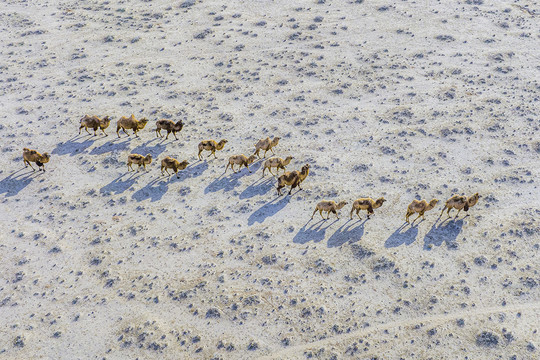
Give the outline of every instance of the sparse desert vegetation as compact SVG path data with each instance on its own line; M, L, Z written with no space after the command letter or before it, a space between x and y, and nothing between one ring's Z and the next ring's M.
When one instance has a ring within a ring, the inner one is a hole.
M3 1L0 16L0 90L3 109L0 122L0 252L2 332L0 358L105 359L395 359L536 359L540 350L537 314L540 309L538 180L540 148L538 114L538 5L533 2L505 3L467 0L459 2L370 1L242 2L184 0L60 2ZM276 195L277 178L261 176L265 161L274 156L286 160L287 155L295 156L277 176L309 164L309 176L288 196ZM99 127L80 128L83 114L151 120L133 136L105 137ZM260 158L238 174L224 173L229 158L236 154L254 155L254 143L279 136L279 144L270 150L259 149ZM169 155L179 160L175 179L171 169L147 164L147 172L125 171L128 154L150 154L158 164ZM405 211L411 200L441 199L422 221L404 222ZM347 216L355 199L369 196L387 199L373 216ZM25 166L22 147L51 156L44 173ZM468 197L477 192L482 196L469 211L445 208L445 201L455 194ZM229 140L215 159L204 149L200 161L195 150L202 139ZM349 202L335 214L309 216L320 201ZM169 142L164 128L156 133L158 118L185 124Z

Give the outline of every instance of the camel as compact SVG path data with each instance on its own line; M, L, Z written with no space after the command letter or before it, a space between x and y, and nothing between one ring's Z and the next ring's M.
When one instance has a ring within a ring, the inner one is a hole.
M337 213L337 210L339 210L344 207L347 203L346 201L341 201L337 205L335 201L329 200L323 200L317 204L311 218L312 219L318 210L320 214L323 219L324 219L329 219L330 213L334 213L339 220L339 217ZM328 214L328 218L324 218L322 214L323 211L326 211Z
M157 127L155 131L156 131L156 137L158 136L163 137L161 134L161 129L167 130L167 134L166 139L167 140L170 133L172 132L176 140L179 140L176 136L176 132L180 132L182 129L184 124L183 124L182 120L180 120L175 124L173 121L165 119L161 119L163 120L158 120L156 123Z
M352 219L354 211L356 211L356 215L361 219L359 215L360 210L366 210L368 215L366 216L369 220L370 215L374 213L374 209L381 207L386 200L382 197L378 198L380 199L375 200L371 198L360 198L354 201L352 207L350 214L350 218Z
M239 169L241 169L243 165L244 166L248 169L250 173L253 172L249 169L249 165L253 163L256 159L256 155L251 155L249 158L242 154L240 155L234 155L229 158L225 171L226 172L229 166L230 166L234 173L237 173L234 169L234 164L235 164L239 165Z
M454 208L458 210L458 212L455 217L458 217L459 213L462 209L467 212L469 209L477 203L479 198L479 194L475 192L475 194L468 198L466 196L454 195L449 199L446 202L445 206L442 210L440 215L441 217L446 209L448 209L447 213L450 218L450 211Z
M170 176L170 175L167 169L172 169L176 174L179 179L178 170L184 170L189 165L189 161L185 160L181 162L171 157L168 156L161 160L161 169L162 175L165 175L163 171L165 170L166 174Z
M202 159L201 154L203 150L207 150L211 152L208 157L209 157L213 154L216 159L217 159L215 152L217 150L222 150L227 142L229 141L224 139L217 143L213 140L205 140L200 142L198 146L198 151L199 149L198 156L201 161Z
M137 170L138 172L139 170L142 165L145 171L146 169L146 164L151 164L152 160L152 158L151 154L147 154L146 157L139 154L130 154L128 157L128 161L127 165L128 167L128 171L132 170L135 171L132 167L131 165L134 164L140 165L139 166Z
M41 154L35 150L32 150L27 148L23 148L23 161L25 165L27 168L29 164L33 171L35 171L35 170L31 164L31 162L35 162L38 166L38 170L42 170L45 172L44 164L49 162L50 158L50 154L46 153Z
M288 156L285 160L281 158L277 157L273 157L265 161L262 176L264 177L265 170L268 169L270 173L274 176L277 176L278 171L280 168L284 170L285 173L285 166L288 165L293 158L292 156ZM277 168L276 169L276 174L272 173L271 168L273 167Z
M108 115L101 119L96 116L85 115L80 121L79 136L83 127L84 127L88 134L92 135L88 130L88 128L92 128L94 131L94 136L97 136L97 130L99 127L105 136L109 136L104 131L109 125L111 120Z
M278 184L277 189L278 195L281 195L281 189L286 186L292 186L288 194L290 196L293 189L298 186L301 191L303 189L299 186L305 179L308 176L310 167L309 164L305 164L301 169L301 171L296 170L291 172L286 172L278 178Z
M261 149L265 150L263 158L264 157L265 157L268 150L269 150L274 154L275 154L272 148L278 145L278 143L280 139L279 137L275 137L272 141L268 136L266 139L261 139L254 145L256 149L254 155L257 155L260 159L260 157L259 153Z
M117 131L116 131L119 138L120 138L119 132L121 128L128 136L131 136L127 133L126 129L133 129L134 133L137 137L139 137L137 133L138 131L143 129L149 121L145 118L139 119L141 120L136 120L133 114L128 118L123 116L118 120L117 125Z
M414 200L409 204L406 215L406 222L409 223L409 217L416 212L419 213L418 217L413 220L413 224L421 215L423 219L425 219L424 214L425 212L430 210L434 208L438 201L437 199L432 199L428 204L427 201L423 199L424 200Z

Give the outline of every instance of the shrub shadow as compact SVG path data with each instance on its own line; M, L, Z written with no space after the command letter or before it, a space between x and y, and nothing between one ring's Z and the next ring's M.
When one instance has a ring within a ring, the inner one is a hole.
M252 225L256 222L262 223L265 219L274 215L285 207L290 202L291 196L281 197L279 196L268 202L251 214L248 219L248 225Z
M397 247L403 244L407 246L411 244L416 240L418 233L418 225L420 222L415 225L411 225L406 231L402 231L407 227L408 223L403 224L395 230L393 234L386 240L384 244L385 248L390 248Z
M30 172L22 172L27 168L23 168L10 174L5 178L0 181L0 194L4 193L6 197L16 196L20 191L30 184L36 177L44 172L37 170L35 172L30 169Z
M464 223L463 219L457 220L453 219L448 222L445 220L440 223L436 222L425 236L424 239L424 250L429 250L431 247L431 245L438 246L442 245L443 242L445 242L448 248L453 248L456 244L457 237L461 232Z
M119 194L124 192L130 188L134 184L138 177L142 175L144 171L138 173L134 172L123 174L118 177L108 184L104 186L100 189L100 193L104 195Z
M57 144L56 148L52 150L52 155L68 155L73 156L79 154L84 153L86 149L90 147L93 144L97 137L92 136L85 139L85 135L77 135L66 141L61 143ZM80 140L84 140L82 142L76 140Z
M326 231L331 225L338 221L338 219L334 219L334 221L326 221L322 219L318 221L314 222L308 227L307 226L312 220L310 219L297 233L294 237L293 240L294 243L304 244L310 241L317 242L324 240Z
M360 240L364 233L364 226L368 219L364 219L363 221L357 220L358 221L349 220L334 232L329 238L327 243L327 247L339 247L347 242L354 243Z
M163 176L162 178L155 179L151 181L145 186L135 192L132 196L132 198L139 202L149 198L153 202L160 200L163 196L168 190L168 182L170 181L163 180Z

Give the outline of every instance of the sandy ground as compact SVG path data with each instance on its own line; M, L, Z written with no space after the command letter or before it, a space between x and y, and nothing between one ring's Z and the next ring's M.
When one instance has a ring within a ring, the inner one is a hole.
M494 2L472 0L452 2L420 1L179 1L5 1L0 4L0 151L0 359L256 359L261 358L290 359L534 359L540 357L540 290L539 89L539 3L534 1ZM237 174L223 172L229 155L252 153L258 138L281 137L275 152L280 156L294 155L288 171L309 163L312 168L300 191L278 198L273 176L262 177L261 160ZM472 195L481 194L479 203L458 218L437 217L451 194ZM370 220L348 219L352 200L365 196L388 199ZM78 135L79 120L85 113L113 118L106 136ZM412 226L403 224L406 207L414 199L439 199L437 206ZM115 134L117 118L131 114L151 120L138 137ZM309 218L320 199L348 200L338 219ZM52 154L45 173L22 166L23 146ZM164 118L186 122L178 140L155 138L155 120ZM197 144L203 139L229 140L216 159L196 160ZM191 162L178 178L160 176L159 161L167 155ZM127 173L128 153L152 154L154 160L147 172Z

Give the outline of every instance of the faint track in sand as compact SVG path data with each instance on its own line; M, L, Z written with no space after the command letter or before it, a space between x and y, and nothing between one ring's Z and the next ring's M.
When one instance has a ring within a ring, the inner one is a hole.
M417 318L398 321L380 324L372 327L351 332L351 333L340 335L306 344L291 347L267 356L262 357L261 359L291 359L307 350L319 349L326 346L345 342L353 338L365 336L378 331L387 330L398 327L407 326L412 326L420 323L425 324L442 323L457 319L497 313L501 313L516 312L528 310L540 310L540 300L539 302L510 305L475 309L470 311L455 312L450 314L436 315L429 315Z

